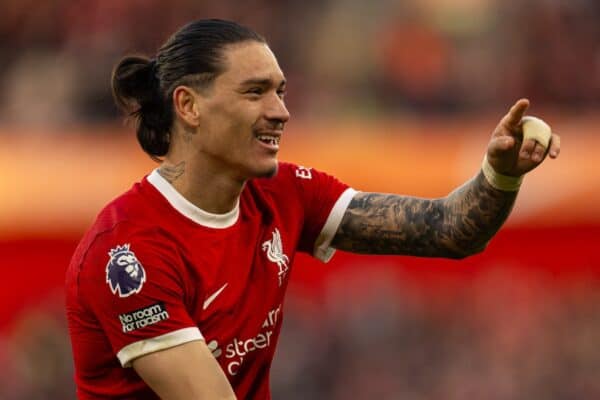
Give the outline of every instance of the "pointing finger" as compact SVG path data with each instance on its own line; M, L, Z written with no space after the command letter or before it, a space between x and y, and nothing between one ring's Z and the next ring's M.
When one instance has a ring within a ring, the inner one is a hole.
M520 99L514 104L506 115L503 119L503 122L506 127L510 129L516 129L520 123L522 118L529 106L529 99Z

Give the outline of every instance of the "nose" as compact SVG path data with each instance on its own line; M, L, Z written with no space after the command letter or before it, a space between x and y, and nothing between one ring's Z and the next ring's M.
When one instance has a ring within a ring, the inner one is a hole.
M267 119L285 123L290 119L290 115L286 107L283 99L278 95L274 94L271 98L266 109L265 116Z

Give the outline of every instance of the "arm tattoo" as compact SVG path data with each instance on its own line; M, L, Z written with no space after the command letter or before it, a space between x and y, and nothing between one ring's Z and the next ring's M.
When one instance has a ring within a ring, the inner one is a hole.
M184 173L185 169L185 161L182 161L175 165L168 165L164 163L159 167L158 171L163 178L172 184L176 180Z
M332 243L333 247L348 251L371 254L401 254L419 256L461 258L481 251L501 226L508 216L516 199L517 192L508 192L500 191L490 186L481 172L477 176L442 199L425 199L387 194L369 193L357 193L347 209Z

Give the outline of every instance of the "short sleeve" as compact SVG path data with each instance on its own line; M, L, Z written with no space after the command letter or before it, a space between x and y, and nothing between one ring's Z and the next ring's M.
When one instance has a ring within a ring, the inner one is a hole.
M160 232L152 230L138 231L121 225L107 233L103 234L94 241L84 260L79 279L79 294L84 306L88 306L99 322L107 337L115 354L123 367L130 367L132 360L146 354L165 349L196 340L203 340L203 336L189 315L185 305L186 289L184 269L175 247Z
M329 174L310 168L296 166L294 174L304 210L305 218L300 243L300 250L310 253L318 259L324 262L328 262L336 250L331 247L331 243L346 210L356 191Z

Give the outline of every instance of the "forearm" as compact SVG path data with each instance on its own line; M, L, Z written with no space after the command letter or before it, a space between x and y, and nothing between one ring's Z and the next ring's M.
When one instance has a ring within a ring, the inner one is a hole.
M448 238L447 243L450 250L458 256L465 256L474 254L484 249L487 244L505 222L513 207L518 191L502 191L492 187L480 171L477 176L448 195L443 201L443 206L445 217L441 229Z
M133 361L133 367L140 376L161 399L168 400L183 400L194 399L217 400L235 400L236 396L226 377L204 341L193 341L178 346L148 354Z
M517 192L508 192L500 191L490 186L483 175L479 174L443 199L425 199L387 194L369 193L358 193L351 202L332 243L334 247L348 251L372 254L402 254L420 256L460 258L476 253L483 249L507 218L514 203Z

